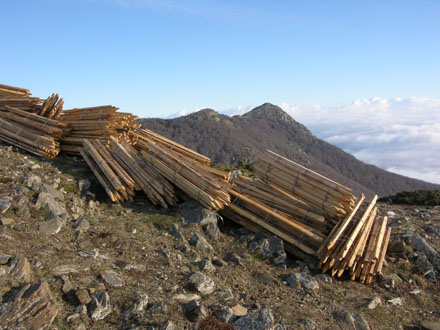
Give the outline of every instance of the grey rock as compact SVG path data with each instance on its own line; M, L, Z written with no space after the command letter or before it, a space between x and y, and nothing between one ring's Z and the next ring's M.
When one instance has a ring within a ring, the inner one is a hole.
M217 223L208 223L202 227L207 237L212 240L217 241L220 237L220 231L218 227Z
M144 265L138 264L129 264L124 267L124 270L128 271L133 270L141 272L143 272L147 269L146 268Z
M128 317L134 312L140 312L144 310L144 309L148 304L148 302L149 298L147 294L142 294L136 293L138 294L135 294L136 301L130 306L130 308L125 311L122 315L123 319Z
M172 299L180 303L185 303L189 302L193 300L199 300L202 298L198 295L193 293L186 293L182 294L177 294L173 295Z
M288 285L292 287L292 288L309 290L310 291L315 291L319 290L319 286L318 284L312 277L309 273L305 272L302 272L298 273L294 273L289 275L286 279Z
M169 259L171 254L169 250L165 248L162 248L156 252L161 255L167 259Z
M75 313L70 315L66 318L66 320L67 322L72 323L78 322L80 319L80 315L79 313Z
M92 300L88 305L88 308L89 316L95 321L103 319L109 314L110 314L112 310L110 300L110 298L106 290L95 295Z
M438 320L432 321L434 320L422 320L420 324L421 329L426 330L440 330L440 321Z
M190 281L196 290L203 295L207 295L213 293L215 289L215 284L213 280L208 276L200 272L194 272L189 278Z
M398 298L394 298L386 301L394 306L402 306L403 304L403 299L399 297Z
M190 248L186 242L180 245L176 245L175 244L174 249L181 251L182 253L186 253Z
M166 305L165 301L161 301L156 303L152 306L151 306L149 310L152 311L156 311L164 313L165 312L168 310L167 303Z
M87 289L80 289L75 292L76 299L77 298L81 305L87 305L92 299L89 294L89 293Z
M0 254L0 265L4 265L7 264L12 256L10 255L5 254L1 253Z
M84 208L84 204L82 200L77 196L74 196L70 198L70 211L71 211L73 216L76 217L83 216L85 211Z
M41 182L41 178L35 175L26 175L21 181L21 183L25 185L28 188L32 189L33 187L37 187Z
M59 232L63 226L63 222L60 218L56 216L49 220L42 222L39 227L39 232L43 235L48 236L53 235Z
M212 263L209 259L204 259L200 261L193 263L200 269L198 270L203 271L207 273L211 273L215 271L216 270Z
M208 312L206 308L196 300L192 300L184 305L183 308L185 316L192 322L194 322L204 318L207 316Z
M216 292L216 294L219 300L224 301L228 301L233 299L234 297L234 296L231 289L229 288L227 288Z
M77 305L76 307L75 305L74 311L79 314L87 314L87 307L84 305Z
M375 297L371 299L366 302L365 307L371 310L375 309L378 306L382 305L382 302L380 297L379 296L375 296Z
M272 313L270 309L265 308L252 312L240 318L233 323L234 327L240 330L268 330L273 329L274 325L274 318Z
M91 183L90 180L86 179L82 179L78 181L78 188L81 194L83 194L87 192L90 188L91 187Z
M54 274L58 276L73 273L77 273L83 270L82 268L77 265L72 264L68 264L66 265L61 265L54 268Z
M59 308L52 296L47 282L43 281L32 285L28 283L21 286L9 296L8 300L0 303L0 323L2 329L41 329L50 328L59 311Z
M192 223L196 224L205 225L209 223L217 223L218 214L214 211L209 210L205 208L196 201L190 201L184 203L180 205L181 211L182 221L185 223Z
M249 310L245 307L239 304L236 305L231 308L235 316L239 317L247 315L248 311Z
M354 314L355 323L356 327L357 330L370 330L370 327L368 323L364 317L360 314L356 313L357 314Z
M183 240L184 238L183 234L180 231L180 226L179 228L178 224L173 224L173 225L170 231L168 232L177 240Z
M264 238L260 240L253 241L249 243L249 248L251 252L257 253L269 259L276 265L283 264L287 260L287 255L284 249L283 242L282 240L275 236L268 238Z
M408 248L403 240L397 240L399 241L394 241L390 242L390 243L387 250L390 254L404 254L408 252Z
M346 311L338 311L333 313L333 317L337 320L342 322L343 323L351 329L356 329L356 321L352 314L350 312Z
M27 258L23 256L15 256L15 257L11 259L9 266L10 271L9 272L10 277L14 279L14 281L16 281L21 284L28 283L31 281L32 276L30 264Z
M307 330L314 330L318 329L317 323L311 320L304 320L300 322L300 324L301 328Z
M333 278L330 276L326 274L318 274L313 277L313 278L320 281L324 283L331 284L333 283Z
M189 240L189 243L190 245L195 247L195 249L203 253L208 254L212 253L213 249L213 248L207 241L203 236L195 232Z
M238 265L242 265L241 258L240 256L234 253L230 253L225 257L225 261L229 262L238 266Z
M89 221L82 216L80 216L75 220L74 227L76 229L78 229L84 232L88 230L90 226L90 225Z
M235 318L235 316L231 308L227 307L222 308L222 309L214 311L213 315L214 315L216 319L222 322L226 323L233 322L233 321Z
M425 278L434 283L436 282L436 278L435 274L433 270L434 268L432 264L429 261L427 257L424 253L422 253L417 257L416 262L416 264L420 270L424 273Z
M0 198L0 209L1 213L5 213L10 207L12 203L12 197L10 196L3 196L1 197Z
M64 201L64 194L63 190L58 190L51 186L46 184L41 184L39 188L39 190L40 192L47 193L51 195L56 199L61 200L59 201Z
M105 270L101 275L102 280L103 278L104 283L110 287L121 287L123 286L123 282L119 275L113 270Z
M226 265L226 263L222 260L216 257L214 257L212 261L212 264L218 267L222 267Z
M63 280L63 284L62 291L65 295L75 289L73 285L69 279L66 275L62 275L61 278Z
M439 271L440 271L440 257L438 252L421 237L418 233L414 232L410 235L410 243L413 248L417 251L423 251L426 255L433 266Z
M53 214L55 216L60 216L67 213L65 206L61 203L55 200L54 196L48 193L42 192L41 194L40 192L37 201L35 205L37 209L39 209L43 208L49 211L49 213Z
M168 320L167 321L161 322L158 326L158 330L175 330L179 329L174 325L174 323Z

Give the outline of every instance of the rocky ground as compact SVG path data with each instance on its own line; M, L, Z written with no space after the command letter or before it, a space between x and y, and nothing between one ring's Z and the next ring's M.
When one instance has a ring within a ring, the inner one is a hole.
M228 221L190 201L182 202L177 208L166 210L153 207L141 193L132 202L122 205L111 204L87 167L78 159L62 157L49 161L38 158L4 145L0 145L0 329L194 329L420 329L440 329L440 286L438 281L440 266L440 208L424 208L379 204L379 213L390 217L393 233L383 277L368 286L344 278L334 279L319 272L314 262L301 262L285 254L281 241L275 238L264 239Z

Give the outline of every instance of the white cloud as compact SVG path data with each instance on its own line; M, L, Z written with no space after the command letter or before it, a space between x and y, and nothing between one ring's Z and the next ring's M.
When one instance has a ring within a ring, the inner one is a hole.
M440 99L425 98L417 97L406 99L397 98L389 99L375 97L369 100L365 99L356 100L352 104L328 107L316 106L291 105L284 103L279 105L296 120L304 124L317 136L333 144L338 146L362 160L393 172L431 182L440 183Z

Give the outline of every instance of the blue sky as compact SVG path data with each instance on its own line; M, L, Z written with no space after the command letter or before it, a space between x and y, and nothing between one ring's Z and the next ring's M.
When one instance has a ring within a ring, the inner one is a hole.
M347 104L359 98L384 97L440 97L440 1L353 1L255 1L245 0L227 1L205 0L16 0L0 2L1 19L3 48L0 54L0 82L28 88L37 96L44 97L55 91L64 96L67 107L76 107L111 104L144 117L160 117L186 109L191 110L209 107L222 111L241 105L258 105L268 101L274 103L334 105Z

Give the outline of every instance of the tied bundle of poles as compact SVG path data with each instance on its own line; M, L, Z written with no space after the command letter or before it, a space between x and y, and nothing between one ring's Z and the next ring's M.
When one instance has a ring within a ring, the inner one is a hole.
M60 98L58 94L53 94L44 100L37 97L31 97L31 92L27 89L5 85L0 84L0 106L11 106L11 107L52 119L58 119L63 111L63 106L64 102L62 98Z
M102 106L64 110L60 118L63 123L67 124L71 130L68 136L61 140L61 151L71 154L78 155L82 146L83 139L97 139L106 145L110 145L112 136L118 140L123 139L131 143L136 142L131 140L135 136L129 133L136 131L141 125L134 122L138 118L130 113L117 112L118 108L113 106L108 105Z

